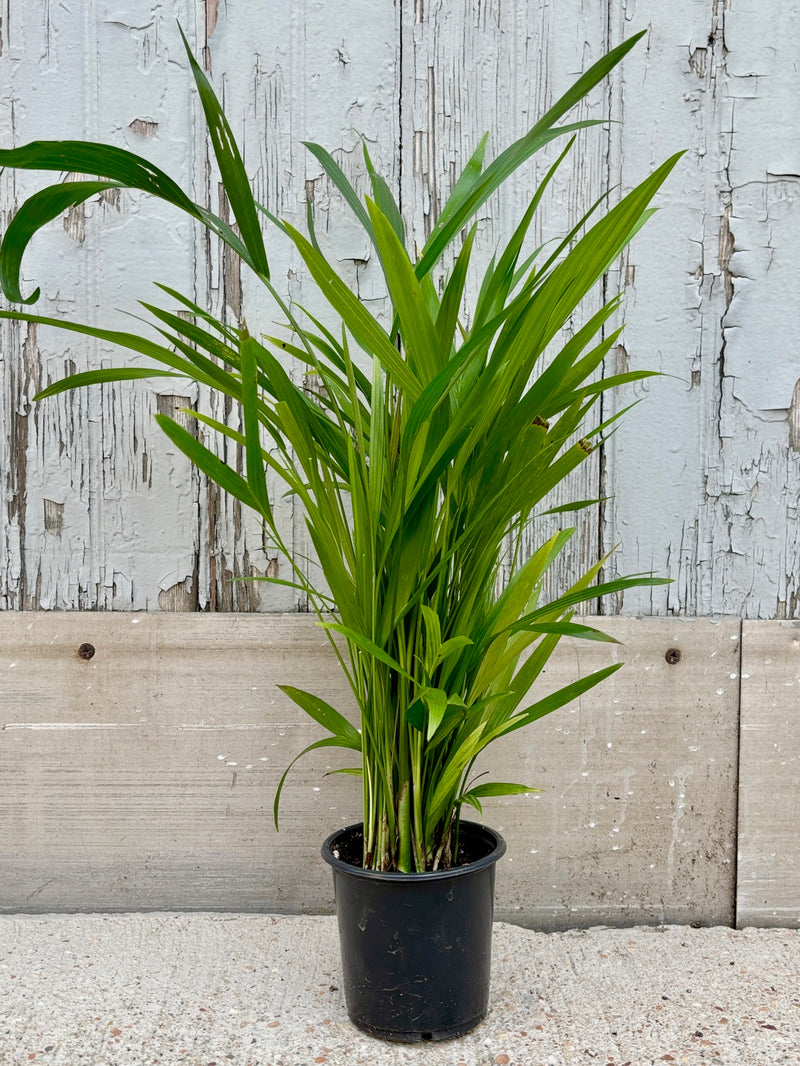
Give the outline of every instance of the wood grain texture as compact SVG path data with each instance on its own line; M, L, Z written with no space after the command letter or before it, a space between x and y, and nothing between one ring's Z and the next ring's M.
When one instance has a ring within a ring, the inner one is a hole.
M635 19L649 22L648 48L631 52L624 66L623 119L617 146L621 174L641 174L668 151L689 149L658 200L662 208L623 263L628 325L624 336L625 362L633 369L653 365L671 375L639 389L646 402L628 415L607 450L606 485L615 498L606 515L605 541L622 545L615 564L623 571L653 568L676 579L667 589L630 592L621 606L626 613L729 614L755 618L797 617L800 547L797 518L800 466L796 430L800 367L793 325L798 316L797 201L800 166L794 124L775 120L790 111L799 89L797 60L800 16L796 5L688 1L667 5L618 1L614 5L617 36Z
M325 772L354 761L349 753L327 748L299 762L287 781L279 835L271 825L274 787L291 758L321 733L275 686L285 682L310 689L349 714L352 704L325 638L308 616L7 613L0 620L0 911L185 909L316 911L330 908L330 886L317 850L327 832L360 819L360 790L353 778ZM484 817L506 835L509 850L499 882L498 916L546 929L603 923L732 922L736 802L738 622L605 619L608 629L622 645L564 645L541 682L542 694L619 657L628 665L592 694L493 748L482 765L497 779L522 781L543 790L538 794L486 802ZM669 665L664 656L671 647L682 651L680 662ZM89 643L93 657L81 658L79 648Z
M798 768L800 764L800 724L797 714L800 690L800 626L789 621L777 623L745 622L743 628L743 649L741 683L741 744L739 802L739 833L737 924L790 927L800 926L800 831L797 814L800 803Z
M798 313L798 152L792 124L774 119L790 113L798 92L799 11L790 2L610 0L606 5L469 0L461 5L407 0L384 6L355 0L343 22L329 3L281 0L252 5L186 0L169 8L87 0L77 14L67 7L6 0L0 35L0 140L6 145L43 137L97 137L145 153L215 209L226 210L173 19L181 20L224 100L258 195L272 210L300 224L312 198L320 232L349 283L379 312L386 304L379 269L340 198L299 142L307 138L324 143L360 185L359 133L401 200L409 229L421 244L464 160L486 129L492 156L525 129L573 78L609 47L643 27L650 31L613 77L583 108L582 118L607 114L619 122L582 135L570 170L544 209L536 235L546 239L610 184L618 197L675 149L688 152L658 199L661 209L585 308L623 286L627 330L604 371L657 367L669 375L618 397L647 399L553 500L605 496L606 502L588 511L554 581L561 583L617 543L616 571L656 570L676 579L667 589L634 593L600 608L606 613L797 617L800 549L796 508L800 482L800 372L792 324ZM285 568L248 515L192 471L155 430L153 412L196 406L237 423L238 412L192 388L110 385L32 405L35 390L66 372L121 358L118 353L72 335L0 324L0 606L7 609L294 610L294 594L234 579ZM246 317L251 329L271 329L276 315L247 275L172 210L138 195L103 197L71 212L36 239L24 262L24 285L44 287L40 310L118 327L139 298L154 298L153 280L167 280L233 322ZM516 220L540 170L531 166L480 214L477 259L484 261ZM318 306L301 264L272 240L274 275L286 296ZM0 230L38 179L8 171L0 175ZM301 551L307 547L302 517L289 499L280 504L286 537ZM531 530L531 545L551 528L544 518Z
M376 270L350 217L301 140L322 141L351 176L359 169L362 134L377 164L395 185L398 93L395 12L360 1L349 6L349 24L332 28L324 5L286 2L223 9L201 3L148 9L87 3L80 21L67 10L20 3L7 27L0 63L0 135L7 144L62 137L103 139L141 153L171 174L202 203L226 215L200 110L174 20L178 16L210 72L243 152L258 197L278 215L302 227L309 197L315 203L320 240L348 280L368 299ZM202 477L169 445L153 422L153 413L197 407L237 426L240 412L189 385L109 385L32 405L34 392L67 372L132 358L69 334L2 323L0 350L1 477L0 603L8 609L290 610L300 606L286 590L237 580L241 576L281 575L285 567L277 553L264 545L258 524ZM114 328L131 327L123 312L137 312L137 299L160 302L152 281L167 282L228 321L248 320L251 330L273 332L280 315L235 262L176 212L157 201L125 193L112 201L98 198L37 238L23 263L24 289L43 288L37 311ZM273 232L268 235L273 275L285 297L321 311L306 282L304 270ZM0 229L38 179L5 171L0 180ZM285 539L303 553L307 547L302 518L277 485L274 490ZM385 296L378 286L372 306L384 307Z
M739 623L730 621L603 618L599 625L622 643L617 647L565 641L542 680L555 688L610 661L625 661L624 668L578 701L543 720L527 734L504 738L486 758L495 774L541 787L540 793L496 802L485 815L509 840L509 871L504 871L498 898L500 913L516 923L554 930L596 924L677 923L732 924L734 918L738 723Z

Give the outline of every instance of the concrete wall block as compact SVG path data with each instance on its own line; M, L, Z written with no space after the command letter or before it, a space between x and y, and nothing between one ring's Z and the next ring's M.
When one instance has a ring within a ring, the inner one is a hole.
M737 925L796 927L800 924L800 826L798 819L800 752L800 718L797 711L800 692L800 622L744 622L741 686L741 752L740 761Z
M164 614L0 613L0 833L0 911L191 909L308 912L331 910L331 886L317 849L328 831L359 819L360 789L354 778L326 772L353 763L349 753L325 748L298 763L286 783L279 834L272 825L272 802L281 774L293 756L322 734L276 686L285 682L310 689L349 714L354 705L325 638L310 616ZM477 771L539 787L541 793L485 803L484 817L506 835L509 847L498 874L498 916L546 930L580 925L675 921L733 922L739 622L612 617L597 620L620 645L564 642L538 686L539 696L620 657L627 665L593 693L497 745Z

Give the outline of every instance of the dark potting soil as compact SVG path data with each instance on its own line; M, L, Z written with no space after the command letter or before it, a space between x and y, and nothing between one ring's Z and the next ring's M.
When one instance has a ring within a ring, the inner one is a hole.
M349 865L359 868L363 868L363 832L360 828L353 831L338 841L336 846L333 850L334 857ZM471 838L470 834L466 833L460 836L456 860L452 862L450 868L466 866L486 856L488 852L485 840Z

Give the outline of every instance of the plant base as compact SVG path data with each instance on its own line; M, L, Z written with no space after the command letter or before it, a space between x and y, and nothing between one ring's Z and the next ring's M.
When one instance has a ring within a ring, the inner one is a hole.
M359 1029L381 1039L405 1042L439 1041L455 1038L469 1031L485 1017L488 1006L496 863L506 851L501 835L475 823L461 821L461 852L468 861L449 870L418 874L373 872L343 860L342 855L352 855L362 836L362 825L350 826L331 835L323 844L322 855L332 868L341 951L345 995L349 1017Z

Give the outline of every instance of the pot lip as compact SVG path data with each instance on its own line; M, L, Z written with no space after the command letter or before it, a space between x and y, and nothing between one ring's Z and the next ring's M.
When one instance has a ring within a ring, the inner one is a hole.
M489 853L474 862L444 870L404 873L393 871L373 871L351 865L333 854L333 847L337 839L350 832L363 828L363 822L358 822L336 830L325 839L321 849L322 858L336 871L347 876L375 881L381 881L397 883L424 883L467 875L487 868L495 864L506 853L506 842L497 830L479 823L462 819L461 827L484 835L494 840L494 846Z

